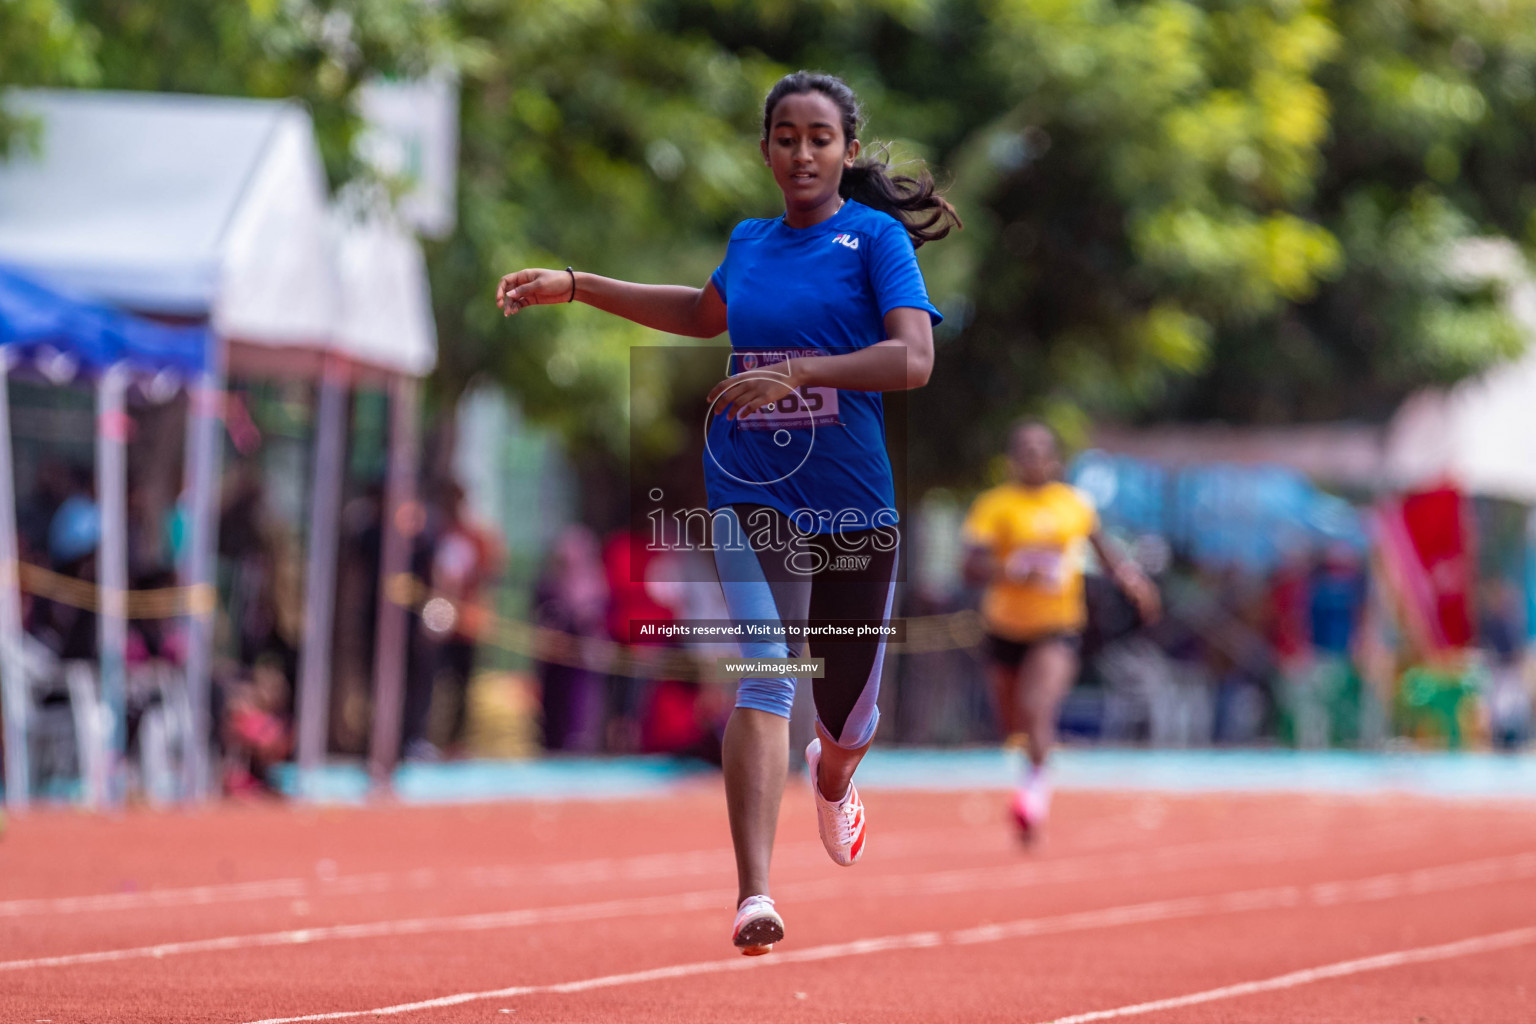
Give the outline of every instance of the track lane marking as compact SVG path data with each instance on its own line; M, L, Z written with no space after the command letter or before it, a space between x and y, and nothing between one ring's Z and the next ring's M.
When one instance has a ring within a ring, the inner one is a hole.
M301 878L283 878L241 883L230 883L168 889L72 896L17 899L0 902L0 919L36 915L63 915L94 912L207 905L229 902L302 897L308 894L308 880Z
M567 994L645 982L827 960L898 950L974 945L1042 935L1067 933L1204 916L1307 905L1325 907L1350 902L1369 902L1509 880L1488 869L1490 862L1478 861L1411 872L1326 884L1333 887L1329 903L1312 902L1317 886L1287 886L1198 897L1154 901L942 932L923 931L778 952L768 957L700 961L561 983L511 986L499 989L455 994L383 1007L261 1019L246 1024L285 1024L375 1016L390 1016L484 1000L542 994ZM1251 985L1280 987L1279 980L1353 967L1344 973L1377 968L1358 965L1396 966L1402 956L1435 959L1484 951L1477 943L1498 942L1513 946L1536 940L1536 926L1424 949L1405 951L1343 963L1178 998L1202 1001L1223 997L1211 993L1244 994ZM1522 877L1536 877L1536 853L1503 858ZM1095 1013L1126 1016L1139 1007L1164 1008L1166 1000ZM1081 1016L1058 1019L1050 1024L1078 1024L1107 1017ZM1436 951L1469 947L1464 952L1446 953ZM1336 975L1320 973L1312 981ZM1382 885L1389 878L1400 884Z
M427 868L375 872L327 877L293 877L125 892L0 899L0 920L11 918L211 906L229 902L383 894L398 891L420 891L458 882L470 888L503 888L588 885L608 881L641 881L693 876L717 868L728 871L735 863L729 847L569 862L490 865L465 868L451 872ZM1101 851L1146 840L1165 825L1163 814L1157 815L1157 826L1134 825L1133 821L1114 826L1102 825L1087 830L1088 841L1079 836L1066 853L1108 855ZM954 848L956 844L930 842L931 830L881 836L881 854L919 855ZM779 845L780 858L805 854L815 858L822 854L819 842L792 842ZM1373 839L1395 834L1420 836L1421 831L1386 822L1373 826ZM1192 799L1181 794L1149 796L1145 801L1163 804ZM1203 845L1219 845L1225 841L1204 839Z
M1095 1011L1057 1018L1047 1024L1082 1024L1139 1015L1265 992L1282 990L1321 981L1390 968L1491 952L1536 943L1536 927L1526 927L1433 946L1402 950L1300 970L1262 980L1239 983L1181 996L1150 1001L1107 1010Z
M0 961L0 972L106 963L204 953L427 934L461 933L715 909L731 905L735 889L720 889L471 914L322 926L159 943L143 946ZM1221 867L1288 860L1307 839L1294 838L1284 843L1272 840L1189 844L1142 853L1116 853L1078 860L869 877L852 881L855 896L921 896L1016 888L1103 879L1109 871L1124 877L1194 865L1209 866L1212 853L1228 853ZM850 894L850 881L830 878L778 886L779 898L815 900ZM1530 854L1529 870L1536 875L1536 854ZM1466 864L1499 864L1511 857Z
M134 910L183 908L274 899L307 899L429 890L458 882L470 888L540 888L555 885L589 885L602 882L647 881L696 876L714 869L729 873L735 863L729 847L562 863L480 866L449 872L427 868L313 878L296 877L143 891L0 900L0 919ZM932 833L916 832L881 838L881 855L922 855L953 846L921 842ZM1288 833L1232 840L1204 840L1160 849L1202 851L1293 841ZM780 843L779 857L806 855L818 859L824 853L819 842ZM1411 835L1418 838L1421 830L1386 824L1373 828L1370 838L1378 840ZM1093 853L1091 849L1077 852L1100 858L1132 856L1138 852L1125 850ZM1124 833L1128 839L1146 838L1146 830L1137 829Z
M298 877L129 892L0 900L0 919L26 916L187 907L260 900L379 894L397 891L418 891L439 886L446 881L461 881L470 888L509 888L517 886L584 885L607 881L639 881L691 876L715 868L729 870L734 862L730 848L708 849L559 863L478 866L452 872L424 869L311 878ZM822 853L820 842L784 843L782 849L790 855ZM899 841L892 848L899 852L912 843ZM902 837L910 841L925 833Z
M268 899L316 898L424 890L458 882L470 888L537 888L555 885L587 885L603 882L643 881L695 876L709 870L731 871L735 863L732 849L720 848L647 854L624 858L600 858L583 861L477 866L450 872L428 868L311 878L296 877L127 892L0 900L0 919L29 916L190 907ZM928 855L939 846L926 841L932 832L897 834L882 844L882 852L903 855ZM819 841L780 843L780 856L824 857Z

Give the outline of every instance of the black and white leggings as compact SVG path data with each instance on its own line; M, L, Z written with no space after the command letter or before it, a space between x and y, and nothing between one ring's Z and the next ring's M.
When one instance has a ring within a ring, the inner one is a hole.
M762 636L739 641L743 659L803 657L807 638L815 656L824 659L824 677L812 681L818 721L839 746L855 750L872 740L878 721L877 697L886 644L885 635L858 637L859 626L886 626L891 615L897 560L895 527L830 534L798 534L782 512L768 506L737 504L716 511L714 555L727 606L734 622L770 625ZM794 677L742 678L734 706L790 717L796 685Z

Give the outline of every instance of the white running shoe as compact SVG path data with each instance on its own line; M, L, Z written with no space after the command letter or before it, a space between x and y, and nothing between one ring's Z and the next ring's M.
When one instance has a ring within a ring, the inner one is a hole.
M774 943L783 940L784 926L782 918L774 908L774 902L769 896L757 895L745 899L738 909L733 926L733 944L748 956L764 955L772 951Z
M819 737L812 740L806 749L806 759L809 767L811 784L817 812L819 834L824 846L832 860L842 866L850 866L861 857L865 844L865 821L864 808L856 788L850 780L847 795L839 802L828 801L821 793L818 782L818 769L821 752L821 742Z
M1048 819L1052 793L1051 788L1043 773L1034 772L1025 784L1016 789L1010 803L1010 810L1023 838L1027 840L1035 838Z

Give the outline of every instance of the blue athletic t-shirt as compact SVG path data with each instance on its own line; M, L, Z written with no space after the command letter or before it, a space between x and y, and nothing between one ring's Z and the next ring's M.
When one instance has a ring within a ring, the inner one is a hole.
M733 230L724 261L711 278L726 307L733 353L731 373L773 363L785 352L843 355L885 340L883 316L895 307L925 309L936 325L943 319L930 301L906 228L894 217L850 200L833 216L811 228L793 229L782 218L745 220ZM844 532L895 523L893 478L885 444L883 397L879 393L836 389L811 389L782 403L777 413L740 422L712 414L704 460L705 482L711 510L735 503L764 504L796 518L802 532Z

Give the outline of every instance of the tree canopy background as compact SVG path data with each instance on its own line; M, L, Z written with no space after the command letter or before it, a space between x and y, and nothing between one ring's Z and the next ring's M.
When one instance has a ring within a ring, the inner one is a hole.
M499 274L528 265L569 265L635 280L704 283L737 219L774 214L778 196L757 152L762 97L777 75L804 66L839 72L862 94L870 120L865 141L887 141L897 162L921 157L948 183L967 229L921 251L932 294L946 314L932 384L912 397L911 467L919 484L975 480L1008 420L1025 411L1045 415L1071 438L1093 417L1281 422L1339 418L1381 420L1411 388L1455 379L1517 352L1523 342L1502 305L1502 281L1459 269L1460 243L1483 236L1536 246L1536 0L805 0L236 0L215 4L155 0L0 0L0 75L5 82L302 97L311 106L333 182L365 173L350 157L353 90L370 76L454 67L463 85L458 230L428 250L442 351L434 392L446 403L477 379L497 380L580 450L622 463L633 435L649 458L686 452L694 429L675 414L705 381L629 378L629 348L666 339L582 307L537 310L503 321L490 300ZM0 148L47 143L0 112Z

